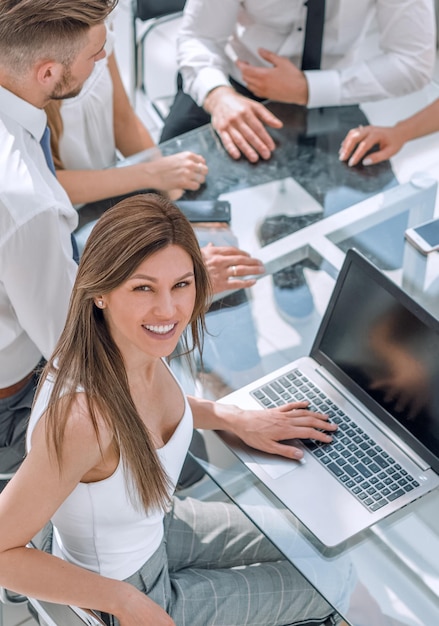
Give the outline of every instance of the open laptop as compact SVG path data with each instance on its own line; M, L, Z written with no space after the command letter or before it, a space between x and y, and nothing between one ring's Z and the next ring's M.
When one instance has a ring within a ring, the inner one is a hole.
M331 444L321 444L311 440L293 443L305 449L304 459L300 462L258 452L228 435L224 437L235 453L324 545L334 547L439 485L439 322L358 252L349 249L315 339L311 353L225 397L220 401L250 408L277 406L289 401L307 399L311 402L310 408L329 415L339 426Z

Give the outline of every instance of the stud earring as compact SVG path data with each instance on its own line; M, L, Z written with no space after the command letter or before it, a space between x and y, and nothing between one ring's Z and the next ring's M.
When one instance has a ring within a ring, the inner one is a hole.
M103 308L104 306L103 300L98 300L98 302L97 303L100 308Z

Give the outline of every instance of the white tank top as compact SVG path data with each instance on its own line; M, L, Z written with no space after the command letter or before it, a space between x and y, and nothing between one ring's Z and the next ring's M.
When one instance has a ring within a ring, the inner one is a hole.
M131 502L126 486L127 482L123 465L120 461L117 469L108 479L92 483L79 483L51 518L54 528L54 542L53 553L72 563L114 579L123 580L137 571L152 555L160 545L163 535L163 511L151 510L146 513L140 508L136 510ZM157 453L171 484L170 496L172 494L178 479L191 440L193 427L192 414L185 395L181 389L184 396L185 408L182 418L169 441ZM32 411L27 433L27 446L29 451L33 429L46 409L52 388L52 383L46 380Z

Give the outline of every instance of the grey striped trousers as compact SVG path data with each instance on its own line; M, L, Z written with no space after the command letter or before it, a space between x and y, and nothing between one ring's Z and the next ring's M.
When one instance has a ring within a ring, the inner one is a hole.
M275 626L320 624L328 618L328 624L337 624L339 619L325 600L253 525L235 505L218 502L201 502L190 498L182 499L174 498L173 510L165 517L165 538L158 550L140 570L126 580L145 593L168 612L178 626ZM118 626L118 620L109 616L109 625Z

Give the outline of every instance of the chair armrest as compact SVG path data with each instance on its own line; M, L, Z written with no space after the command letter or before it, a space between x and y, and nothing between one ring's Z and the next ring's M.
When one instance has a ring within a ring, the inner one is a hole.
M41 619L44 626L107 626L95 611L88 609L83 609L78 607L53 603L39 600L32 598L25 598L31 605ZM28 544L28 548L39 549L33 540Z
M50 603L29 598L30 603L43 622L45 626L107 626L94 611L81 609L73 606Z

